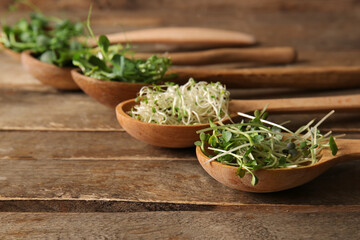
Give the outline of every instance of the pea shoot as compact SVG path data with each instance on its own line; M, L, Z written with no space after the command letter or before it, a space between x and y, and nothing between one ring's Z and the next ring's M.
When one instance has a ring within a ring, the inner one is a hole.
M326 148L330 148L334 156L337 152L337 147L333 136L331 136L331 131L322 135L318 129L319 125L327 119L335 111L332 111L321 119L319 122L312 126L315 121L314 119L294 132L288 129L283 126L266 120L267 117L266 108L261 111L255 111L254 117L243 113L238 114L251 120L245 122L244 119L241 123L222 125L224 124L217 125L211 122L210 127L199 131L200 135L200 141L195 142L195 145L200 146L203 152L208 155L210 159L206 163L213 161L217 161L223 164L233 166L238 168L237 175L242 178L247 173L252 174L252 185L256 185L258 181L254 171L260 169L287 168L294 168L313 164L319 161L322 149Z
M225 86L218 82L214 83L200 82L196 83L194 79L191 78L186 84L181 86L170 83L163 85L155 85L152 87L144 87L140 90L138 98L139 105L136 105L129 113L132 117L144 122L168 125L189 125L206 123L210 120L221 120L228 116L229 92L227 91Z
M61 67L66 66L72 66L72 60L74 53L84 49L84 44L76 40L75 37L83 35L83 26L81 22L73 23L67 19L64 20L53 17L46 16L39 12L31 12L29 18L29 20L21 19L12 26L5 24L3 26L0 41L5 47L17 52L22 52L26 50L30 50L34 56L41 61Z
M130 52L130 44L124 47L120 44L115 45L111 45L109 40L105 35L101 35L97 40L90 26L91 6L90 8L87 23L87 27L91 36L97 43L97 48L76 54L73 59L73 64L81 69L84 75L98 79L116 81L136 83L154 83L175 77L172 75L164 75L171 64L171 60L168 58L164 58L154 55L145 60L141 59L136 59L125 57L125 54Z

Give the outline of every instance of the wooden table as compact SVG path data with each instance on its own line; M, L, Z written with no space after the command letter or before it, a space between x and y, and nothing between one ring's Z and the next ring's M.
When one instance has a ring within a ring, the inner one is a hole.
M81 239L273 239L360 239L360 161L353 161L336 166L315 180L303 186L283 192L264 194L247 193L230 189L213 180L201 167L196 160L193 148L177 150L154 147L131 138L118 124L113 110L99 104L81 92L60 92L42 85L26 73L18 63L0 53L0 239L40 238ZM130 10L94 12L94 28L97 33L115 31L121 21L130 29L157 26L209 26L243 31L253 34L267 46L295 46L300 52L300 62L293 66L360 66L359 3L344 0L342 5L333 0L324 5L318 1L296 1L292 3L276 1L263 6L256 1L248 4L238 4L234 9L227 2L216 5L216 1L211 1L206 9L194 3L181 8L179 0L174 3L180 11L169 12L158 8L155 13L151 6ZM242 90L232 90L233 98L268 98L334 95L360 93L360 89L321 91L309 91L282 89ZM360 138L360 113L336 114L323 125L323 129L347 134L346 138ZM289 127L294 128L320 114L274 115L273 121L293 120ZM78 16L85 16L87 11L79 11ZM165 9L172 4L165 2Z

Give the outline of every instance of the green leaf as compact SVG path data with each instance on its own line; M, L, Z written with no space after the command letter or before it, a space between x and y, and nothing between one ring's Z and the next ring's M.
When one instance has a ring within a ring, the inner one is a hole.
M193 143L196 145L194 146L201 146L202 144L202 142L201 141L197 141Z
M254 146L250 146L252 147L249 147L243 156L244 158L248 158L248 156L251 152L253 150ZM256 161L255 162L256 164Z
M279 159L279 166L284 166L286 163L286 158L283 156L282 155Z
M200 140L202 141L206 141L207 139L207 133L206 135L203 131L201 134L200 132Z
M102 36L99 36L98 43L100 48L102 48L105 53L107 53L109 48L110 43L108 38L104 35L100 35Z
M232 133L228 131L223 131L222 133L222 137L223 139L226 143L229 142L232 136Z
M48 50L50 51L47 51L40 55L39 60L43 62L50 63L48 64L53 64L56 60L56 56L54 52L55 51Z
M275 126L274 126L270 129L274 132L279 132L280 134L281 130L281 129Z
M304 141L300 143L300 148L302 148L302 149L306 147L307 147L307 145L306 141Z
M218 141L216 136L212 135L209 139L208 142L212 147L216 147Z
M263 120L266 120L268 116L268 112L264 112L261 117Z
M338 150L338 148L333 137L334 136L330 136L329 141L329 145L332 152L332 155L335 156L337 154Z
M260 135L255 135L253 138L254 143L260 143L264 140L264 136Z
M89 58L88 62L93 65L98 67L100 69L104 71L108 71L108 67L107 67L105 62L97 57L93 55Z

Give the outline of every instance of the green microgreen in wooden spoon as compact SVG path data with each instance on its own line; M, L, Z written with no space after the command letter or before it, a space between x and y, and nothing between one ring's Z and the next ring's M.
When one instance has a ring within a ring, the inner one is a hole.
M46 16L42 13L30 3L27 1L21 1L16 3L16 5L12 6L12 10L16 9L18 4L22 3L34 8L35 12L30 13L29 20L23 18L11 26L3 22L2 32L0 41L5 47L17 52L22 52L26 50L31 50L32 54L41 61L61 67L66 66L72 66L72 59L75 52L81 51L85 46L84 44L76 40L75 37L83 35L83 24L80 22L73 23L67 19L61 19L50 16Z
M229 93L226 89L226 87L219 82L215 83L199 82L196 83L192 78L185 84L180 86L172 83L167 83L164 85L155 85L152 87L143 87L140 91L137 100L139 104L135 106L129 113L130 116L144 122L168 125L191 125L208 123L209 119L217 121L228 117Z
M171 64L171 60L168 58L164 58L154 55L145 60L141 59L136 59L125 57L125 53L129 53L129 45L124 47L120 44L115 45L111 45L109 40L105 35L101 35L97 40L90 26L91 6L90 8L87 21L87 27L91 37L97 42L97 48L88 50L87 52L80 52L73 57L73 64L81 69L84 75L98 79L116 81L136 83L154 83L175 77L172 75L164 75Z
M254 171L260 169L285 168L292 168L315 164L321 157L321 152L323 148L330 148L334 156L337 152L337 147L334 139L331 135L331 131L322 135L318 129L319 125L335 112L332 111L324 117L316 124L312 126L315 120L311 121L294 132L293 132L281 125L266 121L267 115L266 108L261 111L256 110L253 116L242 113L237 114L252 119L248 122L242 121L241 123L224 125L220 122L218 126L210 121L210 127L199 131L200 135L200 141L195 142L195 145L200 146L203 152L208 154L210 159L205 163L216 161L228 165L238 167L237 175L242 178L246 172L252 175L252 185L256 185L258 181ZM212 134L206 133L212 130ZM209 155L208 150L212 151Z

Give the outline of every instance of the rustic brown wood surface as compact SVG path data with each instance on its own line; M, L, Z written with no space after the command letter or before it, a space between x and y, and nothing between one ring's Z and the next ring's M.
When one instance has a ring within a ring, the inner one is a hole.
M28 74L18 62L0 52L0 239L240 239L360 239L360 197L360 159L335 166L311 182L296 188L276 193L260 194L247 193L225 187L209 176L196 160L194 148L180 149L167 149L148 145L130 137L117 123L114 109L102 105L80 91L63 92L43 85ZM179 1L95 1L92 24L96 34L108 33L154 27L181 26L208 27L239 31L253 35L265 47L292 46L299 52L299 62L285 67L294 70L306 67L348 68L358 69L360 65L360 3L352 0L307 1L300 0L290 1L273 0L269 1ZM305 90L284 89L231 89L231 96L235 99L260 99L360 94L360 88L304 91ZM78 19L86 19L89 2L85 0L74 1L66 0L58 1L54 4L44 0L32 0L48 13ZM324 130L332 130L337 134L346 133L346 138L360 139L360 112L347 113L337 113L322 125ZM292 119L287 126L293 129L314 118L321 118L322 114L276 114L270 119L277 122ZM276 71L283 66L251 65L225 65L233 68L253 67L260 72L267 68ZM25 14L25 10L8 15L7 20L11 24ZM0 15L5 14L4 10L13 1L5 0L0 2ZM145 46L139 49L154 51L153 47ZM223 69L224 65L212 65L213 69ZM164 47L155 45L155 51Z
M260 214L256 211L246 211L226 212L151 212L129 213L0 213L0 220L7 223L1 231L10 238L17 239L26 238L39 239L45 236L49 239L76 239L81 236L85 239L202 239L279 239L357 239L359 236L357 227L360 223L359 219L360 213L351 211L331 212L307 212L293 213L273 211ZM333 231L335 224L337 231ZM85 228L89 230L83 232Z

